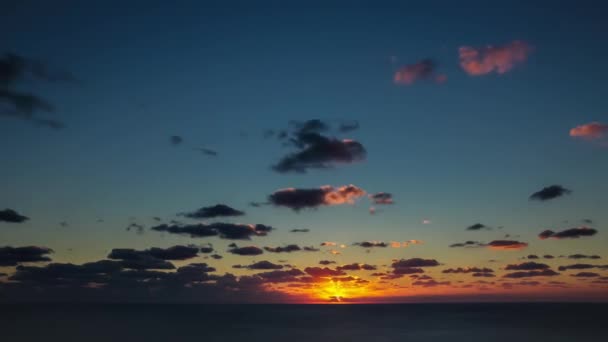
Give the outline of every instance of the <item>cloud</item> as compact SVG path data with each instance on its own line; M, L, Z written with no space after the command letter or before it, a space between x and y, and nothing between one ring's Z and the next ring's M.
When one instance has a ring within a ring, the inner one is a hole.
M53 112L54 106L44 99L34 94L20 91L15 89L19 83L30 83L31 81L60 82L68 82L73 83L77 81L69 72L52 70L41 62L28 59L22 56L10 53L5 53L4 56L0 56L0 116L10 117L31 122L37 125L44 126L55 129L60 129L64 127L63 123L57 120L35 117L37 111Z
M451 284L451 282L447 281L438 282L432 279L430 280L425 281L421 280L418 280L413 282L412 285L416 286L429 287L434 287L443 285L447 285L446 286Z
M309 169L327 169L338 163L347 164L364 160L366 156L366 151L362 144L352 139L339 139L322 135L321 133L328 130L329 126L325 123L319 120L310 120L303 123L291 122L295 129L291 134L289 138L289 144L297 148L297 151L289 154L280 159L279 162L272 167L276 172L283 173L295 172L300 173L305 173Z
M555 232L551 230L546 230L542 232L538 235L540 239L546 239L550 238L557 239L564 239L568 238L572 239L577 238L584 236L592 236L598 233L596 229L585 227L580 227L578 228L572 228L564 230L559 232Z
M608 265L598 265L586 264L582 264L578 263L580 264L565 265L557 267L559 271L573 270L590 269L598 268L599 269L608 269Z
M528 255L527 258L528 259L538 259L540 258L536 255L530 254L532 255Z
M532 200L545 201L557 198L566 195L573 193L571 190L567 189L560 185L551 185L540 190L530 195L529 199Z
M22 223L28 220L29 220L29 218L20 214L14 210L10 209L6 208L8 209L0 210L0 222L17 223Z
M378 192L380 193L370 194L369 197L373 203L379 205L383 205L394 204L393 198L392 194L384 192Z
M283 268L283 266L281 265L275 264L269 261L263 260L265 261L260 261L253 263L254 264L244 266L238 265L233 266L233 267L238 268L245 268L253 270L278 270Z
M319 264L324 265L335 264L336 262L334 261L326 260L323 260L319 261Z
M120 259L125 260L138 259L142 257L150 257L165 260L185 260L196 257L200 249L197 247L185 246L181 245L177 245L166 249L154 247L146 250L140 251L128 248L112 249L111 253L107 257L111 259Z
M366 241L362 242L359 242L352 244L358 246L365 248L370 248L379 247L384 248L389 246L389 244L381 241Z
M355 200L365 195L365 191L351 184L351 185L336 188L327 185L319 188L303 189L290 188L277 190L272 194L268 196L268 202L276 206L284 206L296 211L307 208L316 208L322 206L329 206L347 204L353 204Z
M245 247L235 247L229 250L230 253L243 256L250 256L263 254L263 250L255 246L247 246Z
M515 264L510 264L505 267L505 270L541 270L550 269L549 265L533 262L523 262L525 263Z
M599 277L600 275L600 274L592 272L578 272L580 273L573 274L572 277L584 278L588 278Z
M47 254L53 253L53 250L49 248L33 246L17 247L6 246L4 247L0 247L0 266L15 266L23 262L47 262L52 260L47 256Z
M590 122L592 123L585 124L572 128L569 133L570 137L589 139L599 139L605 136L608 131L608 124L604 124L597 122Z
M498 250L520 250L525 248L529 245L527 243L518 241L510 240L494 240L487 244L486 246L491 249Z
M264 250L274 253L289 253L302 250L298 245L294 244L290 244L283 247L264 247Z
M179 214L186 217L194 219L205 219L219 217L226 217L241 216L245 214L243 211L240 211L233 208L224 204L219 204L207 207L203 207L193 212Z
M291 230L290 231L290 232L295 233L306 233L311 231L308 229L293 229Z
M506 278L524 278L528 277L547 276L556 276L560 274L550 269L544 269L542 270L522 271L510 273L505 274L503 277Z
M369 271L378 269L375 267L377 266L367 264L355 263L351 263L353 264L349 264L336 267L336 270L341 271L356 271L365 270Z
M304 269L304 272L315 278L323 278L328 277L341 276L346 275L346 273L340 270L334 270L327 267L308 267Z
M407 274L424 273L423 267L432 267L439 266L439 264L436 260L432 259L412 258L410 259L402 259L394 261L391 265L393 269L393 274L400 275Z
M469 241L471 240L461 243L455 243L448 246L452 248L460 247L471 248L484 247L485 245L484 243L477 241Z
M477 223L467 227L466 230L472 231L476 231L484 229L487 230L491 229L491 228L485 225L480 223Z
M287 270L276 270L267 272L257 273L256 276L259 277L265 281L271 283L275 283L298 282L303 280L299 278L297 278L306 274L299 269L295 269Z
M172 145L176 146L182 144L184 140L181 136L173 135L174 136L170 136L169 140Z
M220 154L218 152L212 149L200 147L198 148L193 148L196 150L202 153L203 155L212 157L216 157Z
M578 254L574 254L567 257L570 259L600 259L602 258L598 255L590 255Z
M244 240L250 240L251 236L265 236L273 229L272 227L260 224L243 224L221 223L184 225L171 225L163 224L151 228L152 230L174 234L181 234L188 235L192 237L205 237L218 236L223 239Z
M465 72L472 76L476 76L485 75L494 72L499 74L503 74L511 70L517 65L522 63L527 60L528 55L532 52L532 48L527 43L520 41L515 41L501 46L493 46L489 45L484 47L477 47L463 46L459 48L460 66Z
M339 125L338 130L343 133L345 133L357 130L360 128L359 123L358 121L354 120L353 121L349 121L341 122Z
M447 76L442 74L436 74L437 65L432 59L424 59L415 63L407 65L401 67L395 72L393 80L395 84L402 85L411 85L419 81L426 80L434 80L438 83L446 82Z
M449 274L456 274L463 273L461 274L478 273L492 273L495 271L489 268L470 267L464 268L459 267L457 268L449 268L442 271L442 273Z

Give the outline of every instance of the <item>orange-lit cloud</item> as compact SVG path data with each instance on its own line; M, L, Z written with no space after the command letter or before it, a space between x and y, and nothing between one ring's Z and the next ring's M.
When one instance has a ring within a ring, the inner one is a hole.
M523 63L531 52L532 48L527 43L520 41L515 41L501 46L493 46L489 45L484 47L477 48L468 46L463 46L459 48L460 65L464 71L473 76L478 76L488 74L494 72L501 74L508 72L518 64Z
M306 189L291 188L281 189L276 191L268 197L269 202L276 206L282 206L290 208L296 211L306 208L315 208L321 206L329 206L347 204L353 204L357 199L363 197L366 193L364 190L352 184L339 187L333 187L328 185L322 186L318 188Z
M528 245L527 243L518 241L510 240L494 240L487 244L486 246L491 249L496 250L521 250L527 247Z
M604 137L608 131L608 124L604 124L597 122L592 122L590 123L581 125L575 127L570 130L569 135L572 137L588 139L598 139Z

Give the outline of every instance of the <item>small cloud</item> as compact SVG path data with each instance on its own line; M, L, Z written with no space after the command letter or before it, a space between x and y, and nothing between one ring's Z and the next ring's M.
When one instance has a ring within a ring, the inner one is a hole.
M357 130L360 128L359 123L358 121L354 120L353 121L349 121L341 122L339 125L338 130L343 133L345 133Z
M436 74L437 65L432 59L423 59L418 62L400 67L395 73L393 80L395 84L402 85L411 85L422 80L434 80L439 83L444 83L448 76Z
M22 223L28 220L29 220L29 218L16 212L15 210L6 208L8 209L2 210L0 210L0 222L15 223Z
M550 269L549 265L533 262L523 262L525 263L515 264L510 264L505 267L505 270L539 270Z
M598 255L590 255L578 254L568 255L569 260L570 259L599 259L602 258Z
M542 232L538 235L540 239L550 239L548 238L557 239L562 239L571 238L569 239L579 238L585 236L592 236L598 233L596 229L585 227L580 227L578 228L572 228L564 230L559 232L555 232L551 230L546 230Z
M487 244L486 246L491 249L498 250L521 250L527 247L528 245L527 243L518 241L510 240L494 240Z
M290 244L283 247L264 247L265 250L269 252L276 253L289 253L297 251L300 251L301 249L298 245L294 244Z
M4 247L0 247L0 266L15 266L20 263L27 262L47 262L52 260L46 255L53 253L53 250L49 248L33 246L17 247L6 246Z
M466 230L472 231L485 230L490 230L491 228L485 225L480 223L477 223L467 227Z
M365 195L365 191L351 184L351 185L336 188L327 185L319 188L303 189L290 188L277 190L272 194L268 196L268 202L276 206L284 206L296 211L307 208L316 208L322 206L329 206L347 204L353 204L359 198Z
M381 192L377 193L368 195L370 199L374 204L379 205L385 205L394 204L393 197L393 195L389 193L384 192Z
M560 197L566 195L573 193L571 190L565 188L560 185L551 185L540 190L530 195L529 199L532 200L545 201Z
M251 256L263 254L263 250L255 246L247 246L245 247L235 247L229 250L230 253L242 256Z
M384 248L389 246L390 245L386 243L381 241L366 241L362 242L354 243L352 244L358 246L365 248L369 248L380 247Z
M233 208L224 204L218 204L213 206L207 207L203 207L193 212L179 214L186 217L194 219L205 219L219 217L226 217L241 216L245 214L243 211L240 211Z
M204 148L200 147L198 148L193 148L196 150L202 153L203 155L212 157L216 157L220 154L216 151L208 148Z
M505 274L503 277L506 278L525 278L529 277L548 276L556 276L560 274L550 269L544 269L542 270L522 271L510 273Z
M291 230L290 231L290 232L295 233L306 233L311 231L308 229L293 229Z
M501 46L493 46L489 45L484 47L477 47L463 46L459 48L460 66L465 72L472 76L480 76L495 72L499 74L503 74L511 70L517 65L525 62L532 51L532 47L526 43L521 41L515 41Z
M588 139L590 140L603 138L608 132L608 124L604 124L597 122L590 122L592 123L585 124L572 128L569 133L570 137Z
M487 244L477 241L469 241L471 240L461 243L455 243L450 245L449 247L454 248L459 247L472 248L481 247L485 247L486 245Z
M251 236L265 236L273 229L272 227L260 224L238 224L215 222L217 223L187 225L175 224L171 225L163 224L151 228L151 230L162 232L167 232L173 234L187 235L200 238L207 237L218 236L223 239L242 240L250 240Z
M176 146L182 144L184 140L181 136L175 135L171 136L170 136L169 140L172 145Z

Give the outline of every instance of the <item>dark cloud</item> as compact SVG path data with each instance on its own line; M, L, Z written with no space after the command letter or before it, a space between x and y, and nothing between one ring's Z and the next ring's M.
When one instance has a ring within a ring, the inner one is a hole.
M145 226L142 225L137 223L131 223L124 229L127 231L135 230L138 234L143 234L144 230L145 230Z
M267 272L257 273L256 276L262 279L267 282L272 283L298 282L303 280L302 278L298 278L305 275L305 273L298 269L294 269L287 270L276 270Z
M278 270L283 268L283 266L281 265L275 264L269 261L264 260L264 261L255 262L255 263L248 265L244 266L238 265L233 266L233 267L238 268L245 268L253 270ZM235 267L235 266L239 266L240 267Z
M518 241L510 240L495 240L485 245L491 249L500 250L520 250L525 248L529 245L527 243Z
M321 250L312 246L304 246L303 249L303 251L312 252L317 252Z
M505 270L527 270L525 271L532 270L543 270L551 268L550 267L550 266L545 264L533 262L523 262L525 263L515 264L510 264L505 267Z
M471 225L466 228L466 230L474 231L481 230L487 230L491 229L491 228L481 223L478 223Z
M377 266L367 264L353 263L336 267L336 270L341 271L356 271L365 270L369 271L378 269L375 267Z
M381 241L363 241L365 242L361 242L353 243L353 245L359 246L365 248L372 248L379 247L384 248L389 246L389 244Z
M55 129L60 129L65 126L61 121L45 118L40 118L35 115L38 111L51 112L54 110L54 106L46 100L35 94L20 91L16 89L19 83L29 83L29 81L64 82L74 83L76 80L69 72L52 70L42 63L11 53L7 53L0 57L0 116L10 117L31 122L37 125L44 126Z
M528 259L538 259L540 258L536 255L530 254L532 255L528 255L527 258Z
M600 274L592 272L578 272L580 273L573 274L572 277L585 278L590 278L599 277L600 275Z
M540 239L546 239L551 238L555 239L578 238L584 236L592 236L599 232L595 229L586 227L580 227L578 228L572 228L564 230L559 232L555 232L551 230L546 230L542 232L538 235Z
M319 264L324 265L335 264L336 262L334 261L326 260L323 260L319 261Z
M424 273L423 267L430 267L439 266L439 264L436 260L432 259L412 258L410 259L402 259L394 261L391 265L393 269L393 274L399 275L420 273Z
M449 268L442 271L442 273L449 274L456 274L460 273L464 274L475 273L493 273L494 271L493 269L487 268L471 267L463 268L459 267L457 268Z
M282 247L264 247L264 250L274 253L289 253L297 251L300 251L301 249L298 245L294 244L290 244Z
M220 154L218 152L212 149L199 147L194 149L202 153L203 155L212 157L216 157Z
M221 223L184 225L170 225L164 224L157 226L151 228L152 230L171 233L188 235L192 237L205 237L218 236L223 239L244 240L250 240L251 236L265 236L273 229L272 227L260 224L251 225L243 224Z
M357 199L365 195L365 191L351 184L351 185L335 188L331 186L323 186L319 188L303 189L290 188L278 190L268 196L268 202L276 206L283 206L291 209L297 211L308 208L316 208L322 206L326 206L346 204L352 204Z
M552 259L556 258L552 255L547 255L549 254L545 255L544 254L543 258L548 259Z
M182 144L184 140L181 136L174 135L169 138L171 144L175 146Z
M450 245L449 247L453 248L458 247L475 248L478 247L484 247L485 245L484 243L477 241L465 241L467 242L459 243L455 243Z
M184 260L196 257L200 249L197 247L178 245L164 249L155 247L145 250L140 251L126 248L122 249L113 249L107 257L111 259L118 259L127 260L139 258L143 256L147 256L163 260Z
M346 275L346 273L340 270L334 270L327 267L322 268L320 267L308 267L304 269L304 272L315 278L330 277L341 276Z
M349 121L341 122L339 125L338 130L343 133L345 133L357 130L360 128L359 122L355 120L351 121Z
M443 281L439 282L432 279L430 280L425 280L427 281L421 280L419 280L412 282L412 285L416 286L429 287L434 287L443 285L447 285L446 286L451 284L451 282L447 281Z
M573 264L571 265L567 265L559 266L558 269L560 271L572 270L591 269L597 268L600 269L608 269L608 265L602 265L582 264Z
M243 211L240 211L233 208L224 204L219 204L207 207L203 207L193 212L179 214L186 217L194 219L205 219L219 217L224 217L241 216L245 214Z
M369 197L373 203L379 205L394 204L393 197L394 196L390 193L382 192L378 192L380 193L370 194Z
M570 194L572 191L563 187L560 185L551 185L540 190L530 195L529 199L534 200L545 201L560 197L564 195Z
M592 255L576 254L572 254L574 255L569 255L568 258L573 259L599 259L602 258L598 255Z
M521 271L506 274L502 277L507 278L524 278L528 277L547 276L556 276L560 274L550 269L543 269L543 270Z
M290 232L295 233L306 233L311 231L308 229L293 229L291 230L290 231Z
M255 246L247 246L245 247L235 247L229 250L230 253L243 256L250 256L263 254L263 250Z
M281 173L295 172L304 173L309 169L323 169L330 168L337 163L351 163L364 160L366 156L366 151L362 144L356 141L348 139L341 140L336 138L323 136L321 133L328 130L329 126L325 123L319 120L310 120L302 123L291 123L294 128L292 133L290 133L289 140L290 145L296 147L297 151L284 156L278 163L273 166L274 170Z
M30 219L29 218L16 212L15 210L6 208L8 209L0 210L0 222L17 223L21 223L26 221Z
M52 260L46 255L54 252L50 248L33 246L17 247L6 246L4 247L0 247L0 266L15 266L23 262L47 262Z

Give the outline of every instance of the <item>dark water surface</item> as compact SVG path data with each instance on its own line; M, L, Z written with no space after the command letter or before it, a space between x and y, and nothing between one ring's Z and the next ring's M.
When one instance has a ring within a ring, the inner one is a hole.
M608 304L410 304L388 305L183 305L179 304L37 305L0 305L0 335L2 341L84 341L251 341L280 342L319 341L504 341L518 342L527 341L608 341Z

